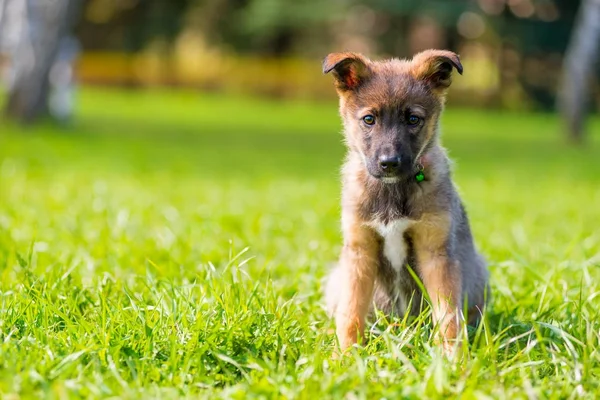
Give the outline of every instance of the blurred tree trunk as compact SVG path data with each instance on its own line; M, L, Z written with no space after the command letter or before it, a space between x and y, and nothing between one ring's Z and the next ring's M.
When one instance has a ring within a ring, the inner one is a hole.
M22 7L18 38L10 55L12 73L8 91L8 100L5 107L4 113L6 117L24 123L29 123L48 114L49 108L51 70L58 58L60 46L65 41L77 20L80 0L57 0L51 1L29 0L12 0L14 7Z
M564 63L562 85L559 95L558 107L565 122L570 140L576 143L582 142L585 117L590 99L590 83L595 64L598 60L600 49L600 0L583 0L580 6L578 17L566 54Z

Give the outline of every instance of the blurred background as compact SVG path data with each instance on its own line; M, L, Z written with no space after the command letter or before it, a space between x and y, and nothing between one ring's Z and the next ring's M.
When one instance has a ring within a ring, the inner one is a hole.
M101 85L131 89L143 87L186 87L205 92L220 92L275 98L332 99L335 95L328 80L320 74L319 62L328 52L345 50L358 51L373 57L407 57L426 48L445 48L461 53L468 79L457 79L451 94L451 104L468 107L522 110L562 111L565 118L565 133L579 141L583 135L585 113L600 109L598 54L600 39L600 2L596 0L339 0L332 1L301 0L0 0L0 65L6 97L4 104L5 117L28 123L48 114L59 120L69 120L75 109L74 85Z

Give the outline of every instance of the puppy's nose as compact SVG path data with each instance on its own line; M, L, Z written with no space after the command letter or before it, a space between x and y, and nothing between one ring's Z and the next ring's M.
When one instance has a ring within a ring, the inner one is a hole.
M381 156L379 159L380 166L383 170L387 171L396 169L399 167L400 163L400 157L396 156L388 157L390 156Z

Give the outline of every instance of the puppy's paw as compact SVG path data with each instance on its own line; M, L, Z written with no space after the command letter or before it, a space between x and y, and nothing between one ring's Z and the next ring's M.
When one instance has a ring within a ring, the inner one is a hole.
M455 340L453 341L444 341L441 347L443 355L450 361L458 361L462 359L463 355L463 348L461 340Z

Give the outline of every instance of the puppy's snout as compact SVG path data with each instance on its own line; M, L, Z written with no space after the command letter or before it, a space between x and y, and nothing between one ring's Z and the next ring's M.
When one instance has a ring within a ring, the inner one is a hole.
M402 159L398 156L380 156L379 159L379 164L382 170L386 172L391 172L399 168L401 160Z

